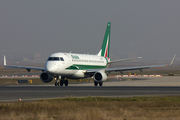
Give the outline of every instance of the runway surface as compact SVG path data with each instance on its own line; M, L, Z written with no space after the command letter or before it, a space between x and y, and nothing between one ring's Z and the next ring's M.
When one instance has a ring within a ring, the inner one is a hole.
M71 84L70 83L68 87L62 86L64 87L56 87L52 84L32 85L8 85L0 86L0 102L12 102L16 101L20 98L24 101L31 101L45 99L53 99L67 97L85 97L92 96L113 97L122 97L153 96L179 96L180 94L180 89L179 85L180 81L180 77L162 77L160 78L131 78L131 80L120 79L112 79L108 82L104 82L104 86L100 87L99 86L97 87L93 86L93 83L89 83ZM170 83L174 83L172 84L170 86Z

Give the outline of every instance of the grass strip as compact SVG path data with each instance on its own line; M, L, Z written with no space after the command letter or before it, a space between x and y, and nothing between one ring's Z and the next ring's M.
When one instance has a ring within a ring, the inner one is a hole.
M126 120L130 119L137 120L141 119L146 120L170 120L175 120L180 118L180 96L174 96L172 97L141 97L123 98L119 98L97 97L74 98L64 98L58 99L44 100L29 102L22 102L24 101L19 102L5 103L0 103L0 119L5 120L17 120L15 119L22 120L27 119L31 120L35 119L42 120L77 120L75 119L82 120L114 120L119 119Z

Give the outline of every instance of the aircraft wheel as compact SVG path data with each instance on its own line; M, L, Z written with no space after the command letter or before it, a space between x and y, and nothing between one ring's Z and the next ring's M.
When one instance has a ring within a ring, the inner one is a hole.
M68 87L68 80L66 80L64 82L66 87L67 85Z
M94 85L97 86L98 84L98 82L94 81Z
M64 80L60 80L60 86L63 86Z
M59 82L55 82L55 86L59 86Z
M103 82L99 82L99 86L102 86L103 84Z

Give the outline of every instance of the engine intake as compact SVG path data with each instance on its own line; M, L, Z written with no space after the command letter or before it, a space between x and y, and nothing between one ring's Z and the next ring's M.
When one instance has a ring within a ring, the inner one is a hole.
M50 75L44 72L42 73L41 73L40 77L41 81L47 83L52 81L53 80L53 76Z
M106 73L102 71L99 71L95 73L94 76L94 80L97 82L102 82L107 80L107 74Z

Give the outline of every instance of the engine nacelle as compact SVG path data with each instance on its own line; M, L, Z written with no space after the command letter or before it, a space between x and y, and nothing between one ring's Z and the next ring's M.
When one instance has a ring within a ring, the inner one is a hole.
M42 73L41 73L40 77L41 81L47 83L52 81L53 80L53 76L50 75L44 72Z
M102 82L107 80L107 74L106 73L102 71L97 71L99 72L94 73L94 80L97 82Z

